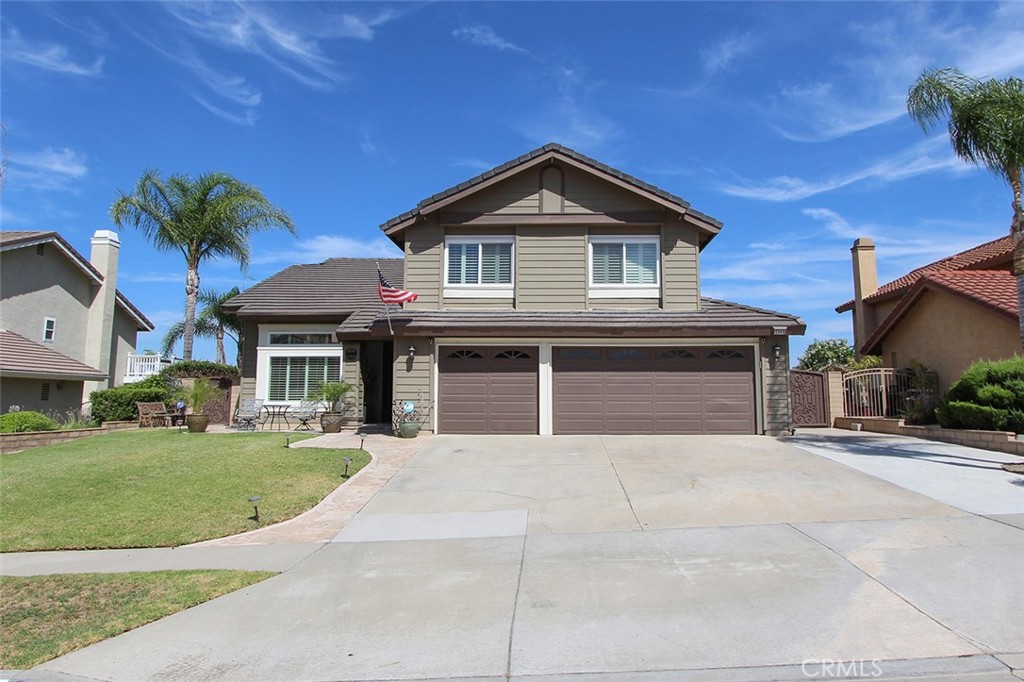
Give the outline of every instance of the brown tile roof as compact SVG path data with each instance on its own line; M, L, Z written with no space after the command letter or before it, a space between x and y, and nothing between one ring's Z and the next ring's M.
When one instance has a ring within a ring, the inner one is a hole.
M72 262L90 278L97 283L103 282L103 275L92 264L58 233L54 231L0 231L0 246L4 251L36 245L41 243L54 242L66 253ZM116 293L116 302L132 317L137 321L139 331L153 331L155 326L119 289Z
M922 274L899 303L872 334L861 349L862 353L871 353L905 316L926 291L937 291L962 298L1016 321L1019 312L1016 280L1012 273L1004 270L940 270Z
M94 368L8 330L0 329L0 376L11 378L46 378L76 380L95 380L107 378L106 374Z
M246 290L226 303L225 307L243 317L259 316L280 318L343 317L359 310L378 309L382 305L377 292L378 279L375 264L380 263L381 270L393 285L401 287L404 273L403 259L333 258L321 263L291 266Z
M953 271L991 269L996 266L1012 263L1013 245L1013 238L1007 235L913 270L909 273L880 287L877 291L864 299L867 302L875 302L905 292L919 280L924 274L941 271ZM852 309L855 301L850 300L836 308L836 312L842 313Z
M669 203L678 207L681 212L695 216L720 229L723 224L713 217L692 209L690 203L678 196L562 145L555 143L548 143L523 155L495 167L467 180L433 195L419 202L416 207L390 219L381 225L381 230L386 230L419 215L425 209L438 202L472 188L496 176L515 169L536 158L551 153L557 154L573 160L599 172L615 178L635 188L652 194Z
M776 328L783 328L787 334L802 335L806 329L805 322L796 316L702 297L702 309L697 311L608 311L482 311L460 310L422 311L391 310L391 322L397 334L440 336L468 334L484 336L521 336L542 333L548 336L604 336L645 337L739 335L759 336L772 334ZM367 312L344 322L335 332L340 337L389 335L387 321L382 312L372 316Z

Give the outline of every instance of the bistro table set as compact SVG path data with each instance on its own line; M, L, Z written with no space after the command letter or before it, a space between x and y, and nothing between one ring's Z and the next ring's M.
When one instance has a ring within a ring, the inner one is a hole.
M320 403L312 401L303 401L297 407L287 403L267 403L261 399L243 399L235 412L235 421L241 430L255 431L256 429L281 431L282 427L288 430L292 429L292 421L297 421L298 425L294 430L315 430L310 422L314 420L320 410Z

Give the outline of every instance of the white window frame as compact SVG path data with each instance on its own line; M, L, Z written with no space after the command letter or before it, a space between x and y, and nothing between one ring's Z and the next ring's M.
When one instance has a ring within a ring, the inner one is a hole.
M604 235L588 237L587 271L589 298L659 298L661 294L662 268L660 245L662 239L657 235ZM656 265L655 282L651 284L614 284L594 283L593 276L593 262L594 254L593 247L594 243L654 244L656 248Z
M42 340L46 343L54 343L56 338L56 319L51 317L44 317ZM51 335L51 338L47 338L48 331Z
M515 290L516 242L514 235L482 235L480 236L446 236L443 257L443 296L450 298L512 298ZM511 245L510 256L510 282L506 284L449 284L449 248L450 244L507 244Z
M260 324L258 330L257 363L255 389L255 398L264 400L266 404L298 406L302 400L269 401L270 359L274 357L339 357L340 377L344 381L345 372L343 344L339 343L325 344L301 344L287 345L283 344L269 345L270 333L318 334L335 332L337 325L333 324L318 325L270 324Z

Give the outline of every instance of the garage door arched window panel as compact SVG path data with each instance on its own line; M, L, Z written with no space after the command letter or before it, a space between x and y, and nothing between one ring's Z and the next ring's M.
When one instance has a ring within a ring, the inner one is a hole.
M607 351L607 359L612 360L646 360L649 356L649 351L645 349L635 348L618 348Z
M525 351L512 349L514 350L508 350L500 351L494 355L496 359L512 360L519 359L531 359L532 355Z
M669 349L661 353L659 357L662 359L677 360L691 360L696 359L696 355L690 351L682 349Z
M483 355L477 351L469 349L459 349L449 352L446 357L449 359L457 360L462 359L482 359Z
M743 353L732 349L719 349L708 353L708 359L742 359L746 357Z
M589 348L561 348L557 349L557 357L562 360L592 360L597 359L601 356L598 350Z

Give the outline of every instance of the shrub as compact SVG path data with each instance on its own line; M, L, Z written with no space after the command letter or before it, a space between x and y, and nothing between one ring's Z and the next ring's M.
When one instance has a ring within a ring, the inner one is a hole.
M996 361L979 361L971 365L951 387L949 391L949 400L998 407L1005 409L1013 408L1024 410L1024 365L1024 358L1016 357L1011 359ZM1005 389L1005 391L988 389L989 386ZM1006 390L1012 395L1012 399L1007 397Z
M939 422L945 427L1002 431L1006 428L1009 415L1008 411L994 407L965 402L950 401L946 407L941 409L947 423Z
M200 360L190 360L177 362L163 369L160 374L166 377L178 378L223 377L240 377L239 369L235 366Z
M135 402L167 402L171 397L170 391L166 388L135 388L140 384L131 384L123 386L91 392L92 417L99 423L106 421L130 421L138 418Z
M0 415L0 433L13 433L56 430L57 425L54 421L44 414L33 411L17 411Z

